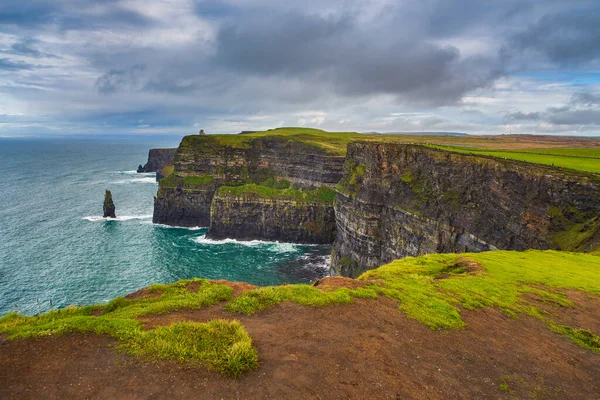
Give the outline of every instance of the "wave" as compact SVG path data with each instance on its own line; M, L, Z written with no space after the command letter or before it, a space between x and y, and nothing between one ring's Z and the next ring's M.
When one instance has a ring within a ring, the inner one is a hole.
M300 258L308 261L302 265L304 269L317 270L329 270L331 262L331 255L325 255L321 256L301 256Z
M152 224L158 227L166 229L184 229L194 231L205 229L208 229L208 227L199 227L201 226L191 227L174 226L163 224L157 223L147 222L148 224Z
M88 216L81 218L83 219L91 222L106 221L119 221L140 220L151 219L153 215L142 215L138 216L117 216L117 218L105 218L101 216Z
M140 183L144 183L157 184L156 178L154 176L150 177L146 177L136 178L125 180L123 180L112 182L114 184L119 184Z
M130 175L149 176L154 176L157 174L154 172L146 172L138 173L137 170L127 170L123 171L112 171L112 173L119 174Z
M252 240L248 241L239 240L227 238L225 239L211 239L206 237L206 235L202 235L191 240L199 244L216 245L222 245L231 244L254 247L257 246L263 246L265 249L281 253L290 253L299 251L301 247L306 245L302 244L288 243L282 243L275 241Z

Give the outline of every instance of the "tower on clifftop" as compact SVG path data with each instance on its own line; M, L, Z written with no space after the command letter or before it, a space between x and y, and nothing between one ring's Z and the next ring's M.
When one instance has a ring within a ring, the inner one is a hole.
M202 128L199 132L199 135L205 135L205 133L203 129Z

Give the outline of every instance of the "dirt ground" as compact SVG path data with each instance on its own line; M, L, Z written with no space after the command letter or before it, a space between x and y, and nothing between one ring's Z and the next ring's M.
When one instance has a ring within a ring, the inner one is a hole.
M514 320L492 309L461 312L468 328L463 331L434 331L406 317L387 299L374 300L357 300L355 304L312 308L285 303L251 317L237 316L251 335L258 350L261 363L259 369L235 380L204 369L165 361L153 362L133 358L116 350L116 342L110 338L86 334L24 341L7 341L0 344L0 399L55 399L78 398L109 399L213 399L384 399L527 398L600 399L600 355L578 347L566 339L549 331L537 320L527 317ZM204 321L216 318L235 318L218 305L201 310L177 312L143 319L145 326L150 328L183 320ZM582 308L570 316L564 315L564 320L600 334L598 299L572 291L569 298L584 303ZM324 281L317 286L340 287L343 281ZM573 313L573 309L554 307L550 311L558 313ZM238 293L251 287L236 286Z

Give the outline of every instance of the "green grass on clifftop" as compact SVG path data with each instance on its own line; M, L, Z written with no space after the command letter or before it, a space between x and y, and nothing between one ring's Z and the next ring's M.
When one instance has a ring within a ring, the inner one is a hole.
M26 317L12 313L0 318L0 334L5 334L11 339L38 338L51 335L60 335L76 332L82 333L87 332L111 336L119 340L121 348L130 354L140 356L200 363L225 375L236 376L258 366L258 356L251 339L241 324L237 321L214 320L204 323L178 323L150 330L144 329L137 318L150 315L162 314L183 309L197 309L231 299L232 289L228 286L214 284L204 280L197 279L189 281L182 281L169 285L154 285L146 289L146 295L140 298L117 298L106 305L75 307L52 311L40 316ZM196 290L189 290L188 285L198 285Z
M455 146L443 146L433 145L428 147L475 155L481 155L528 162L538 164L570 169L587 172L600 173L600 149L524 149L516 151L508 151L461 147Z
M600 353L600 339L595 333L558 324L531 298L565 307L574 307L563 291L567 289L581 290L595 296L600 295L600 257L588 254L530 250L525 252L509 251L496 251L479 253L451 254L437 254L420 257L409 257L365 273L358 279L366 281L375 280L379 282L373 287L381 294L399 301L399 307L408 317L416 319L434 329L461 329L466 326L461 316L461 309L494 308L515 319L522 315L528 315L543 321L549 329L569 338L579 345Z

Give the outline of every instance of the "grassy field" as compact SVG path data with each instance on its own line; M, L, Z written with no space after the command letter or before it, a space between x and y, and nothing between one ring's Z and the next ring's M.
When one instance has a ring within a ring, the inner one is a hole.
M118 298L105 305L69 308L31 317L27 317L12 313L0 318L0 335L6 335L9 340L33 338L77 332L90 332L114 337L120 341L120 348L132 355L199 363L229 376L237 376L258 366L258 355L250 337L242 325L234 319L213 320L206 322L180 322L154 329L144 329L139 319L150 315L165 314L180 310L197 310L224 302L224 309L230 313L251 316L286 301L312 307L347 304L358 298L374 300L383 296L395 301L399 312L433 329L462 330L467 326L462 317L463 310L473 310L491 307L514 319L529 315L539 320L550 330L569 339L583 348L600 353L600 337L594 332L560 323L541 306L549 303L567 310L578 306L567 296L567 290L576 290L595 297L600 296L600 257L581 253L531 250L526 252L507 251L455 254L436 254L419 257L408 257L367 272L358 278L359 288L323 288L302 284L265 287L247 291L233 299L231 287L199 279L166 285L154 285L146 289L144 296L137 298Z
M553 149L525 149L518 151L510 151L467 148L456 146L450 146L428 145L431 147L446 150L476 155L483 155L528 162L582 171L596 173L600 173L600 149L581 149L575 148Z

